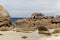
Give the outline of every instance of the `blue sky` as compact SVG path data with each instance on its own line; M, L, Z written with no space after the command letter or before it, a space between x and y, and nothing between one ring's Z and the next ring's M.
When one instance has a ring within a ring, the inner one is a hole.
M4 6L4 7L9 13L11 17L30 17L32 13L36 12L40 12L45 14L46 15L60 15L60 0L0 0L0 4Z

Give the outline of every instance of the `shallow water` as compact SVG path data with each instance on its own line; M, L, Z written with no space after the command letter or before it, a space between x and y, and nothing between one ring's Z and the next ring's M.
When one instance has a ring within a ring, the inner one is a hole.
M11 19L15 24L16 20L23 19L25 18L11 18Z

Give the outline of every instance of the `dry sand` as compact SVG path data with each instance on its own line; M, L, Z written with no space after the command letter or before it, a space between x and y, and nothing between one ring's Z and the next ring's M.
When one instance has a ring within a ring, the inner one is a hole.
M0 35L0 40L60 40L60 34L56 34L51 36L40 34L37 33L37 31L31 32L33 33L26 33L20 32L8 31L0 31L0 34L4 34L2 35ZM21 37L25 36L29 37L25 39ZM55 37L55 35L56 35L56 36ZM58 35L58 36L57 37L57 35Z

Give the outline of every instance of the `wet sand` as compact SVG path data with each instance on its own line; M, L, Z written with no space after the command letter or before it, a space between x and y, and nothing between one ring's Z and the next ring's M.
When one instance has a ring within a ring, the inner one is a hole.
M60 34L56 34L51 36L40 34L37 33L37 31L35 31L31 33L25 33L21 32L9 31L0 31L0 34L4 34L2 35L0 35L0 40L60 40ZM24 38L21 37L26 36L28 37L24 39Z

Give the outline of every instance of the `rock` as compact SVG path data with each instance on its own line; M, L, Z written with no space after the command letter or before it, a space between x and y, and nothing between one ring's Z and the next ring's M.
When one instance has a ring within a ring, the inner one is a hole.
M42 34L49 35L53 35L48 31L39 31L38 34Z
M12 22L8 12L4 9L2 5L0 5L0 31L5 30L7 31L13 29L14 27L14 26L13 22Z
M0 35L4 35L2 34L0 34Z
M53 34L60 33L60 29L55 29L57 30L54 30Z
M32 16L44 16L44 14L40 13L33 13Z
M56 23L54 24L60 23L60 21L57 19L52 19L51 22L52 24Z
M38 33L42 34L40 33L45 34L51 35L52 31L50 34L49 29L56 29L60 28L60 17L48 16L44 16L44 14L40 13L33 13L31 18L24 18L26 19L18 20L16 21L17 29L16 31L20 32L21 31L34 31L38 29ZM42 27L42 25L43 25L43 26Z
M41 27L38 27L38 33L41 34L51 35L51 34L47 28L43 26L39 26Z
M56 16L56 18L60 18L60 16Z
M22 31L20 30L27 31L33 31L37 29L37 25L39 24L36 24L36 20L32 19L23 19L21 20L17 20L16 23L17 27L17 31Z
M54 16L48 16L49 19L54 19Z
M28 37L26 36L21 37L25 39Z
M55 35L55 37L58 37L60 35Z
M43 19L48 19L48 16L44 16L46 17L43 17Z
M47 31L49 30L45 27L43 26L39 26L41 27L38 27L38 31Z
M32 19L43 19L44 15L41 13L33 13L32 15Z

